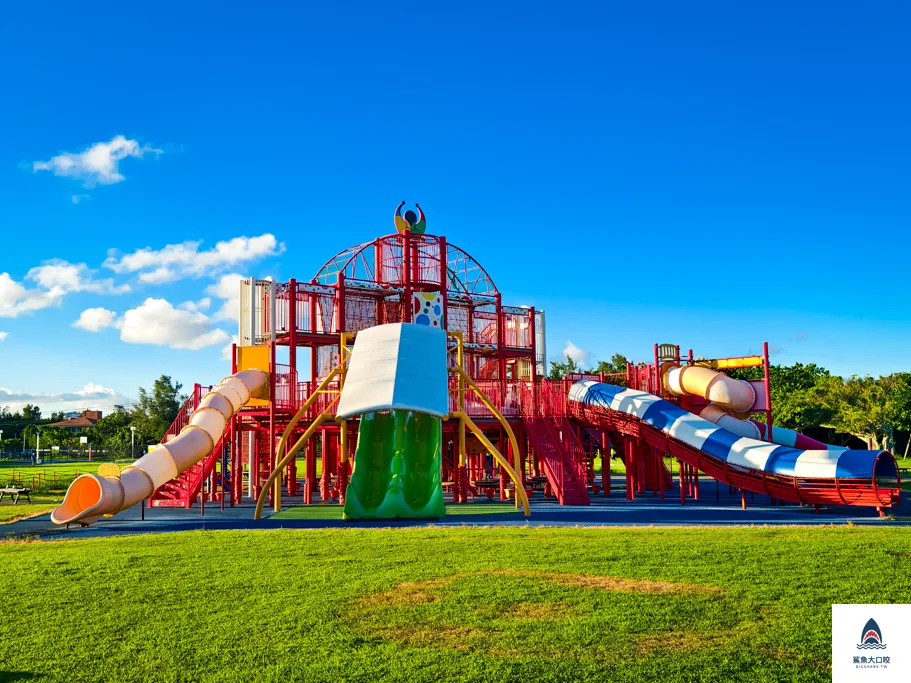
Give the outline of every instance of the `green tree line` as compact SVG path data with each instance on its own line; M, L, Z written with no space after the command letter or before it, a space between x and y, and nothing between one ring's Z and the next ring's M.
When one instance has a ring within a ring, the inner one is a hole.
M41 451L57 446L62 454L79 455L87 448L80 443L80 437L86 436L94 451L102 451L106 457L131 458L131 438L137 455L145 451L147 445L158 443L174 420L187 397L181 394L182 385L165 374L155 380L152 389L139 388L139 403L129 408L118 406L91 427L74 433L62 427L52 427L51 423L63 421L63 413L56 412L45 418L37 406L27 405L14 413L7 407L0 407L0 428L3 432L2 451L8 455L20 455L24 444L28 450L37 447L39 435Z
M791 365L771 365L770 376L773 416L775 425L803 432L822 429L841 435L849 435L863 441L868 448L888 450L907 457L911 443L911 372L900 372L878 377L853 375L847 378L832 374L826 369L815 364L795 363ZM619 353L613 355L610 361L600 361L588 368L581 368L571 357L550 364L549 379L561 379L572 373L591 374L625 372L627 358ZM762 379L762 368L747 368L727 371L734 378L751 380Z

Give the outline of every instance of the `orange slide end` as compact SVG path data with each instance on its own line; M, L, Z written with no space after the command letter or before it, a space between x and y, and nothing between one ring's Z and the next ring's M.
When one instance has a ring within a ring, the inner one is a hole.
M208 456L221 438L226 426L237 410L251 400L260 398L267 394L269 386L267 373L257 369L246 369L224 379L204 398L190 419L190 424L166 444L161 445L121 471L110 464L102 465L100 474L85 474L76 478L67 491L63 501L50 515L55 525L77 523L88 525L105 515L113 515L149 497L156 489Z

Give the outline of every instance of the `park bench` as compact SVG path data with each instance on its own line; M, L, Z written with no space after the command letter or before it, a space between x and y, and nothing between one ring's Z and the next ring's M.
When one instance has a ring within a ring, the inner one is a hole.
M2 501L4 495L8 494L12 496L14 505L18 503L20 495L24 495L29 503L31 502L29 497L30 489L28 488L9 487L0 488L0 501Z

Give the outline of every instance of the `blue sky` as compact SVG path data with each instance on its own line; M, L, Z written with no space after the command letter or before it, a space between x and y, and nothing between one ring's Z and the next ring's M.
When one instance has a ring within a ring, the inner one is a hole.
M165 372L187 383L216 381L227 373L221 351L237 325L220 315L219 278L231 274L307 279L332 253L392 230L390 214L400 199L422 202L431 232L445 234L488 268L508 302L547 309L549 356L557 355L569 341L591 360L618 352L646 359L654 342L676 342L705 356L743 355L770 341L777 362L814 361L842 374L911 370L911 289L907 281L911 132L907 3L590 3L326 4L179 3L42 5L8 2L0 11L0 130L0 337L0 404L37 400L46 410L92 404L108 407ZM146 249L154 261L169 244L167 269L139 265ZM86 309L98 309L82 327L72 327Z

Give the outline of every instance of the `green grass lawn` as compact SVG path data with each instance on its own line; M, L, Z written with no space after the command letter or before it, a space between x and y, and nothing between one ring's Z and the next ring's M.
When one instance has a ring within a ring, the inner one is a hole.
M47 493L54 491L64 491L78 474L97 473L99 465L104 461L81 461L73 463L54 463L37 465L0 463L0 486L14 485L26 487L38 492ZM118 461L121 467L133 461Z
M911 602L911 560L906 529L825 528L727 529L568 529L415 528L195 532L98 539L0 544L0 570L8 603L0 627L1 681L528 681L825 681L830 679L830 607L833 602Z
M326 504L328 505L293 506L271 516L270 519L304 520L326 519L339 520L343 519L343 506L336 504ZM446 504L446 516L465 516L497 514L514 514L521 517L523 512L510 503L492 502L479 502L464 504Z
M13 522L41 515L50 512L60 503L54 502L54 498L37 496L31 495L31 503L26 502L24 496L18 503L14 505L11 497L5 495L3 500L0 504L0 525L13 523ZM62 495L58 498L62 501ZM2 681L2 675L0 675L0 681Z

